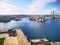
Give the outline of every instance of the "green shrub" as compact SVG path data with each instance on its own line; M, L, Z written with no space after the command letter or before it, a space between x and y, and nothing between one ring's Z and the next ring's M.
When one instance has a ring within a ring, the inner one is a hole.
M4 41L4 38L0 38L0 45L3 45Z

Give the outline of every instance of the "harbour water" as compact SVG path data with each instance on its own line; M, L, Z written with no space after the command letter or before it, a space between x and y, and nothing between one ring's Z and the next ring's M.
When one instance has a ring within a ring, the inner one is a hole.
M18 21L11 20L10 22L4 23L0 22L0 30L4 30L13 29L18 29L18 28L22 29L22 30L26 36L27 36L28 40L33 39L42 38L46 38L50 41L60 41L60 19L55 19L49 18L44 22L42 22L32 21L27 18L22 18L22 20Z

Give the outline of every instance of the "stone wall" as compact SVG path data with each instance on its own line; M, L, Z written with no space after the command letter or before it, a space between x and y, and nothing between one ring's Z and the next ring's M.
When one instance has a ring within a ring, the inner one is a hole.
M7 34L0 34L0 38L1 38L5 37L4 44L2 45L29 45L28 41L26 37L22 31L20 30L22 29L16 29L16 32L17 36L13 37L15 36L8 36L8 32Z

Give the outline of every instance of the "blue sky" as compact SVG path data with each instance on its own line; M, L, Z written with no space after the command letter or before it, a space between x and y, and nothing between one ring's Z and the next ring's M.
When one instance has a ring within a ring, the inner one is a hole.
M5 0L5 1L9 6L9 4L13 6L16 6L16 9L17 7L20 12L18 13L23 14L51 14L49 13L53 10L56 10L56 12L60 13L60 5L59 7L60 3L60 0ZM14 9L15 9L15 8L14 7Z

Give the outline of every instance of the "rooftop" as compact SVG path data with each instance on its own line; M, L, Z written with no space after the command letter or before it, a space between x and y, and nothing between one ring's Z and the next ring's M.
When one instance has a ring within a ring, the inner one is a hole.
M48 41L48 39L44 38L40 39L33 39L29 41L34 42L39 42L44 41Z

